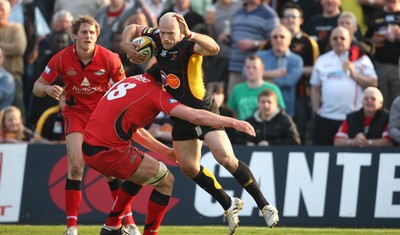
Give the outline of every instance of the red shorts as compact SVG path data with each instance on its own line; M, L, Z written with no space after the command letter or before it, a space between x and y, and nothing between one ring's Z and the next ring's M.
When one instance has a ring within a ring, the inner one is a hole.
M141 163L144 156L144 153L138 149L129 145L123 150L119 149L104 150L104 147L91 146L84 143L83 152L83 158L87 166L88 166L96 170L102 174L106 176L113 176L122 179L126 179L130 177L137 169ZM99 150L99 148L103 148L103 150Z
M63 113L65 132L66 135L73 132L78 132L82 134L83 134L85 128L88 122L93 111L80 111L78 112L65 109Z

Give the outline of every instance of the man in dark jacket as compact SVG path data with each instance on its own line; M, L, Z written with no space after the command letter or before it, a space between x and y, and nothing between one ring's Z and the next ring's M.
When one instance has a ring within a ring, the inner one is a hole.
M292 118L281 109L279 107L277 101L277 96L275 92L269 89L264 89L258 96L258 108L252 116L245 120L252 124L256 132L256 136L253 137L241 135L239 143L251 146L287 145L299 145L301 141L297 128Z
M337 146L353 146L362 147L373 146L377 147L388 146L393 146L393 143L388 133L388 125L389 115L387 111L383 109L383 96L379 89L375 87L369 87L365 89L363 99L363 107L357 111L349 113L343 122L335 136L334 145Z

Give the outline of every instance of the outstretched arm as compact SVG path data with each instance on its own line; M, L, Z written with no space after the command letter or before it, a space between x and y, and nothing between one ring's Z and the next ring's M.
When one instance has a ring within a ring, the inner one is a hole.
M230 117L222 116L204 110L198 109L194 109L182 104L178 105L171 110L170 115L174 116L179 118L190 122L197 125L219 127L231 127L239 131L247 134L251 136L255 136L255 132L253 126L247 122L238 120Z
M176 159L175 154L173 149L165 145L156 139L149 133L143 128L139 128L133 135L133 140L137 143L150 150L151 151L158 153L162 155L166 155L168 159L173 161L176 162Z
M207 35L192 32L188 27L186 22L183 16L179 14L175 14L174 16L177 20L178 21L181 32L185 37L190 39L191 40L196 43L194 47L194 51L199 54L206 56L211 56L215 55L219 52L220 48L216 41L214 39Z

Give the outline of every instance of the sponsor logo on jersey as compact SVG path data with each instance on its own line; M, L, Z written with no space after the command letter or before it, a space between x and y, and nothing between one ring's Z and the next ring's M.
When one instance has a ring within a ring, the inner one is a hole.
M49 66L47 65L44 70L45 73L48 74L52 71L51 70Z
M163 71L161 71L161 78L164 85L165 86L169 86L173 89L177 89L180 85L180 79L174 74L168 74L168 75Z
M77 74L76 70L72 67L68 68L68 69L66 73L68 76L73 76L77 75Z
M101 86L92 86L87 78L85 77L81 83L80 86L73 86L72 91L76 94L85 94L87 95L92 94L96 92L102 92L103 90Z
M165 57L167 56L167 51L163 49L160 54L160 56Z
M175 52L170 52L171 56L171 60L177 60L178 58L178 51L173 51Z
M121 64L119 68L119 72L118 70L119 74L120 75L121 75L125 73L123 65Z
M177 89L180 85L180 80L177 76L173 74L169 74L166 79L166 84L164 85L167 85L174 89Z
M85 77L81 83L80 85L83 86L90 86L91 85L87 78Z
M76 94L83 94L88 95L92 94L96 92L103 92L103 90L101 86L92 86L88 85L90 86L79 87L77 86L73 86L72 91Z
M161 70L160 72L161 74L161 79L163 84L166 85L167 77L166 73L165 72Z
M100 76L105 74L105 70L104 69L100 69L100 70L95 72L94 75Z

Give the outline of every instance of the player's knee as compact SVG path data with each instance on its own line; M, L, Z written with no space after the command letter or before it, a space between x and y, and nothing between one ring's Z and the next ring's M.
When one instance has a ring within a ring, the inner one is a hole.
M162 183L165 184L165 187L172 189L173 185L174 185L175 181L174 175L170 172L166 178L164 179Z
M197 176L199 172L199 170L197 170L197 169L193 167L184 166L180 168L181 172L187 177L191 179Z
M217 159L218 163L220 164L226 169L230 172L234 172L237 168L238 166L238 162L237 158L233 155L234 156L225 155L227 156Z
M83 172L84 166L82 165L74 165L69 167L69 177L70 175L72 179L74 179L81 178L83 174Z
M170 173L168 168L167 167L164 163L159 161L159 167L156 173L148 180L144 183L146 184L155 186L159 184L165 180L171 173Z

